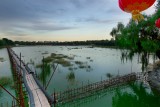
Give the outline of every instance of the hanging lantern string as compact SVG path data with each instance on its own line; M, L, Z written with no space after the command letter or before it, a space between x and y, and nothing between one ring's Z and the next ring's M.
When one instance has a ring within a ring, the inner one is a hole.
M134 10L130 13L132 13L132 18L133 20L138 22L142 20L144 20L144 18L142 14L141 14L139 10Z

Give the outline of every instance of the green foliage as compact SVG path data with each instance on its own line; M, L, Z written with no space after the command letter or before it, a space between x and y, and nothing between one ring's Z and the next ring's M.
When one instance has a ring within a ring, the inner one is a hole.
M0 40L0 47L6 46L10 46L14 45L14 42L13 41L6 38L2 38L4 39Z
M139 52L143 51L148 52L155 52L160 49L160 37L158 28L155 27L155 22L160 16L160 10L157 10L157 12L151 16L144 15L145 19L145 20L140 21L138 24L135 22L131 20L130 21L125 27L122 23L118 23L117 27L112 30L110 34L112 35L110 36L115 36L116 42L120 48L125 48L130 49L135 52Z
M71 71L71 72L67 74L67 79L70 80L74 80L75 79L75 75L74 72Z
M1 77L0 80L0 84L3 86L7 86L12 84L12 82L11 78L5 77Z
M42 70L40 74L38 76L39 78L43 83L45 86L47 82L47 78L50 76L51 72L51 68L50 64L46 63L44 63L44 67L42 63L42 65L40 65L41 70Z
M49 57L44 58L44 62L47 63L49 63L53 61L54 60L51 56L47 56ZM43 60L42 59L42 61L43 61Z
M146 51L150 52L154 52L159 49L159 47L155 41L147 40L145 40L141 42L141 44L144 50L144 51L148 52Z

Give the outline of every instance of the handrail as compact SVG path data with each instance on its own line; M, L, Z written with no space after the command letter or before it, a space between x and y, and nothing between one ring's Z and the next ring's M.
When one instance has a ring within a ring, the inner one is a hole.
M24 78L23 77L24 84L26 88L29 95L30 101L30 107L35 107L35 104L33 95L32 91L29 86L27 82L26 76L26 72L27 73L32 76L39 88L43 93L46 97L49 103L52 104L54 101L53 97L51 97L51 94L50 96L42 86L35 76L33 71L27 66L29 65L25 65L25 64L21 59L21 61L24 66L23 67L19 65L18 61L17 63L18 59L20 62L20 58L16 55L18 54L15 54L15 53L12 49L8 48L9 52L8 50L9 54L13 57L12 58L14 61L18 69L19 67L23 72L22 74ZM19 68L18 70L20 72Z
M13 55L12 57L15 62L16 66L17 66L23 71L22 75L23 73L23 78L22 78L24 82L24 84L27 90L27 92L29 95L30 103L30 107L35 107L35 104L33 95L27 83L27 81L25 77L25 72L24 68L20 67L14 57ZM19 70L18 72L20 72ZM10 51L10 50L9 49L9 51Z

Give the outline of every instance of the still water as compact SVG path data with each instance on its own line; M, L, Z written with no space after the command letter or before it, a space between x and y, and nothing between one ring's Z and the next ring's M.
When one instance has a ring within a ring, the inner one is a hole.
M133 72L142 72L142 65L140 60L139 55L135 54L131 61L126 59L124 60L121 59L121 50L117 49L103 48L94 48L86 46L77 46L79 47L73 46L33 46L31 47L16 47L12 48L19 56L20 52L22 54L22 58L37 75L42 84L46 87L50 78L51 80L47 88L47 92L51 95L53 94L54 90L57 92L66 90L72 88L76 88L86 84L92 83L111 78L118 75L122 75L127 74ZM148 86L140 83L139 81L135 83L128 84L117 88L111 91L105 91L97 94L91 97L61 105L59 106L61 107L118 107L159 107L160 100L160 96L156 92L151 90ZM49 67L45 68L46 72L41 72L43 71L41 67L37 67L38 65L42 65L42 61L43 57L46 58L51 56L51 54L58 56L57 59L51 59L53 60L48 62ZM1 62L0 67L0 71L4 75L11 76L11 73L7 74L1 71L6 68L8 68L10 73L10 65L3 65L3 67ZM69 76L72 72L74 74L73 78L69 78ZM55 68L56 68L55 72L52 79L51 76ZM3 53L4 58L8 55ZM152 56L150 59L150 63L152 63ZM57 63L59 63L57 68L56 69ZM108 74L112 75L109 78ZM62 64L65 62L66 65ZM63 57L64 58L58 58Z

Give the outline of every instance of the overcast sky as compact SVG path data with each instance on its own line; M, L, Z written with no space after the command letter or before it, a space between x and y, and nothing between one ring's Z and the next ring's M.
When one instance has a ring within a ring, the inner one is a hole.
M0 0L0 39L5 37L9 39L15 40L32 41L60 41L93 40L110 39L111 37L109 34L112 28L116 26L118 22L123 22L125 25L131 17L131 15L120 10L118 4L118 0ZM143 13L149 14L153 14L155 10L153 6Z

